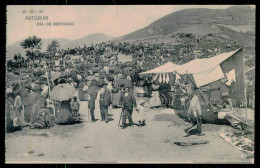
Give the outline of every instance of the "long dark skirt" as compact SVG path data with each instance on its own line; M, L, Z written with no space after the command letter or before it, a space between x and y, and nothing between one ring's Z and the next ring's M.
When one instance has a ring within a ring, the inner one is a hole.
M112 106L115 106L116 107L120 105L120 92L116 93L113 93L112 96Z
M58 115L57 113L56 123L59 124L73 124L73 115L71 107L68 101L63 101L60 106L60 109Z
M54 117L52 116L51 115L49 111L47 112L43 113L45 114L41 113L39 114L35 120L30 126L30 128L46 129L51 127L54 126Z

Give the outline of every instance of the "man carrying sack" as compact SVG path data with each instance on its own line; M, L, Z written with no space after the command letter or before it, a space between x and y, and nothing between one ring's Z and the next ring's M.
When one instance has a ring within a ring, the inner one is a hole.
M189 87L187 91L189 96L193 97L192 98L190 102L190 104L188 110L188 120L191 121L192 124L193 125L185 129L185 131L189 136L189 133L190 129L197 125L197 131L196 135L199 136L205 135L201 133L201 129L202 121L201 117L202 113L201 105L200 104L198 94L199 96L198 89L191 86L192 87Z

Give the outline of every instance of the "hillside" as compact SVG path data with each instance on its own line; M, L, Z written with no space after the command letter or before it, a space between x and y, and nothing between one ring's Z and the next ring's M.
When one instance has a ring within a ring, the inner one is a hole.
M26 52L25 54L25 49L23 49L20 45L20 43L24 40L19 40L21 41L18 41L10 45L7 45L6 50L6 60L14 59L13 58L13 56L18 53L19 53L23 56L25 56ZM69 42L71 40L58 38L57 39L53 39L49 38L51 39L42 39L42 44L41 51L46 51L48 44L50 44L52 40L57 40L60 44L61 46L64 45L64 44Z
M86 46L90 46L93 42L94 45L99 43L108 41L114 38L115 37L104 35L106 34L96 33L94 34L88 35L82 38L75 40L68 41L68 42L63 45L61 45L61 48L67 49L68 48L72 48L81 46L82 47L83 47L85 43Z
M122 41L143 40L152 36L164 37L166 35L174 33L196 33L202 35L213 33L213 34L223 32L217 26L227 26L228 29L232 28L233 31L251 31L255 29L255 9L248 6L235 6L227 9L186 9L172 13L154 22L148 26L142 29L138 30L134 32L120 37L112 40L117 41Z
M75 47L81 46L81 47L85 45L89 46L93 43L94 44L103 42L108 41L114 38L115 37L108 36L104 34L97 33L95 34L88 35L82 38L74 40L63 39L59 38L51 39L53 38L47 39L42 39L42 47L41 51L46 51L48 44L50 44L52 40L57 40L60 44L60 49L74 48ZM22 41L23 40L19 41L7 46L6 51L6 60L14 59L13 58L13 56L18 53L19 53L23 56L25 56L25 49L24 49L19 45Z

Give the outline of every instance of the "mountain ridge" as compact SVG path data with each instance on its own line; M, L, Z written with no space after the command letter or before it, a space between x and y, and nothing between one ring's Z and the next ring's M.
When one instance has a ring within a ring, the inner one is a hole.
M231 25L236 26L247 25L254 26L252 20L256 20L254 14L256 10L249 6L233 6L226 9L218 9L196 8L184 9L167 15L155 21L149 25L143 28L133 32L114 39L112 39L118 42L122 41L126 41L135 39L148 37L156 35L167 35L173 33L183 33L181 32L190 33L196 33L204 35L210 33L216 33L214 29L210 28L216 24Z
M115 37L110 36L100 33L96 33L88 35L87 35L81 38L75 40L71 40L63 38L46 38L48 39L42 38L42 46L40 51L44 52L45 51L46 51L48 44L50 44L52 40L56 40L58 41L60 45L59 49L63 49L72 48L80 46L83 47L85 43L85 45L90 46L92 43L95 44L103 42L108 41L114 38ZM6 46L6 60L14 59L13 58L13 56L18 53L19 53L23 56L25 56L25 49L23 49L20 45L20 43L24 40L20 40Z
M108 41L122 42L129 41L135 42L138 41L144 41L157 43L166 42L174 42L172 38L172 34L183 33L191 33L200 35L213 34L224 36L238 40L242 45L242 43L247 44L248 40L243 38L247 37L245 33L250 32L252 35L255 31L255 9L250 6L239 6L233 6L226 9L218 9L196 8L185 9L171 13L157 20L145 27L128 34L118 37L114 37L106 35L101 33L97 33L91 34L75 40L62 39L56 38L60 43L60 48L64 49L77 47L79 46L83 47L85 43L85 45L90 46L92 43L95 44ZM13 58L14 54L20 53L25 56L25 50L19 45L22 40L14 44L16 45L7 46L7 52L6 56L7 60ZM46 50L47 46L54 38L50 39L43 39L42 51ZM254 43L254 40L250 40L250 44ZM243 34L240 32L246 32Z

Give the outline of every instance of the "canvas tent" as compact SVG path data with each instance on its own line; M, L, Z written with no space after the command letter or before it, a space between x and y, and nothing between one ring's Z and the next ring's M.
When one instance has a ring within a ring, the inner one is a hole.
M225 53L209 58L199 59L195 59L187 63L180 66L174 70L176 72L183 75L186 74L192 74L193 77L197 87L200 87L216 81L220 79L225 78L225 76L222 70L221 64L226 61L232 56L233 56L241 50L239 49L236 50L231 52Z
M171 62L169 62L165 64L151 70L146 71L139 74L152 74L163 73L167 73L172 72L178 67L180 66Z
M161 66L145 72L139 74L160 74L155 78L162 78L166 74L178 74L176 77L179 75L183 77L185 76L189 76L194 84L203 91L208 99L212 101L216 101L220 99L222 93L227 93L230 97L234 99L236 103L234 104L239 104L239 102L244 101L244 77L243 54L242 49L238 49L233 51L225 53L222 53L216 56L209 58L195 59L185 64L181 65L177 65L169 62Z
M245 72L246 74L247 75L254 75L255 73L255 67L249 69Z
M207 97L210 100L214 101L220 99L222 93L228 93L230 97L234 99L238 103L244 100L244 75L243 56L242 49L238 49L227 53L223 53L213 57L209 58L199 59L195 59L191 61L176 68L173 72L184 76L189 75L192 79L196 86L203 91L208 92Z
M156 75L153 79L153 80L157 80L161 83L165 83L163 82L169 83L171 81L175 81L175 74L171 73L178 67L180 66L171 62L169 62L165 64L153 69L140 73L140 75L151 74L156 74Z

